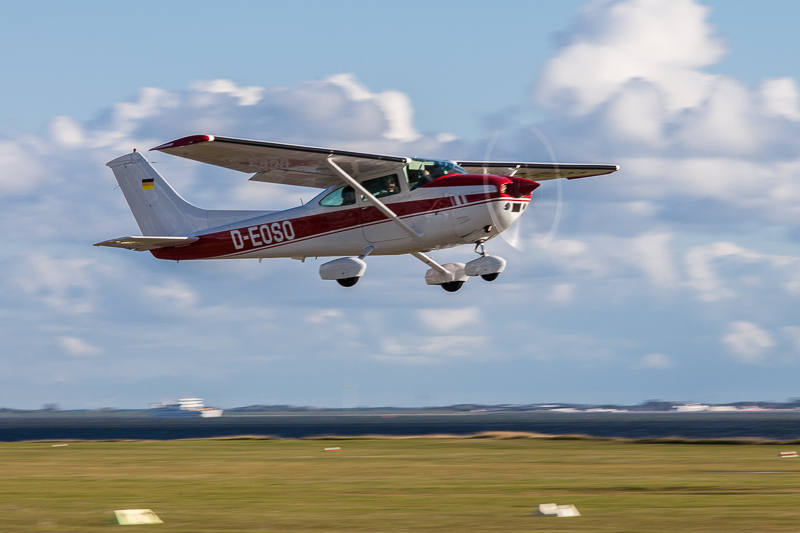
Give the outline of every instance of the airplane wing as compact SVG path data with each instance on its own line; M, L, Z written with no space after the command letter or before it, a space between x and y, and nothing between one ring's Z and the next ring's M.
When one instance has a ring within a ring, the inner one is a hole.
M195 135L169 142L151 149L194 160L247 173L255 173L249 180L317 188L325 188L343 183L324 162L331 155L336 164L353 177L379 171L393 172L405 165L410 160L401 157L364 153L288 144L205 135Z
M471 174L489 174L520 177L538 181L561 178L574 179L613 173L619 169L619 165L607 164L572 164L509 162L458 161L455 163Z
M92 246L99 246L123 248L138 251L146 251L161 248L185 245L190 244L199 240L197 237L182 237L160 236L128 236L96 243Z

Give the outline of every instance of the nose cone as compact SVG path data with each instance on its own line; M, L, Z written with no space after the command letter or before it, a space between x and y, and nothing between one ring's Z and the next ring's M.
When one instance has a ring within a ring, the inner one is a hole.
M541 185L535 181L523 178L514 178L510 192L513 196L517 197L521 197L529 195L537 188Z

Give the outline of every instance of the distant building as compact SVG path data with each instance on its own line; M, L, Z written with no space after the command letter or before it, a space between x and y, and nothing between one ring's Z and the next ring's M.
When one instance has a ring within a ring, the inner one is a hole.
M672 407L678 412L699 412L708 411L711 409L708 405L696 403L688 403Z

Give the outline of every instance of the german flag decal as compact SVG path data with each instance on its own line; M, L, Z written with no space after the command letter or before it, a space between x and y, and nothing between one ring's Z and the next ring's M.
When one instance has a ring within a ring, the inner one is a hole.
M153 189L154 187L154 180L155 179L152 178L148 179L142 179L142 189L144 190L149 189Z

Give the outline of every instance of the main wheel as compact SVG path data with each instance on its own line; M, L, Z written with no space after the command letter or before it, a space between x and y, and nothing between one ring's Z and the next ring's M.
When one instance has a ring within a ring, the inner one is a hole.
M361 278L357 277L353 277L349 278L339 279L335 280L342 286L345 287L351 287L355 285L358 281Z
M465 282L463 281L454 281L450 282L447 282L440 285L445 291L450 292L456 292L462 287Z
M493 281L497 279L499 275L499 273L494 273L490 274L487 274L479 276L486 281L490 281L489 282Z

